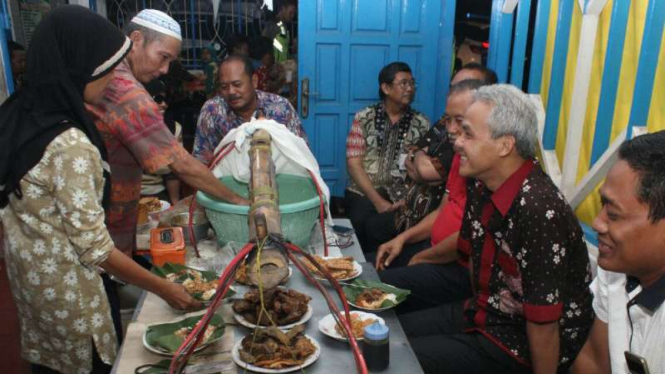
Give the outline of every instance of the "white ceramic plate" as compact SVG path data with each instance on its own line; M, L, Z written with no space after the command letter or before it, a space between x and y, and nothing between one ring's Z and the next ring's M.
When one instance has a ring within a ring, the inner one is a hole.
M156 347L148 344L146 337L148 329L147 328L143 335L142 340L144 347L149 351L156 354L166 356L173 357L175 353L168 352L160 347ZM223 335L217 339L198 345L194 352L198 352L206 348L210 345L222 339Z
M282 326L277 326L281 330L288 330L296 326L306 323L312 317L313 313L313 309L310 302L308 305L308 309L306 313L302 316L300 320L294 323ZM270 326L258 326L249 322L241 315L234 312L234 317L237 322L243 326L251 329L260 328L265 328Z
M318 326L320 331L324 334L336 340L343 341L345 342L349 340L337 332L335 328L336 322L332 314L328 314L319 321ZM350 314L355 314L359 316L363 321L369 318L377 320L380 323L385 325L385 321L380 317L374 314L358 311L354 311ZM359 341L363 340L363 337L355 339ZM343 316L345 314L342 312Z
M136 229L137 227L137 232L141 232L150 227L152 222L150 216L147 221L145 223L141 224L137 224Z
M303 335L309 339L316 348L315 352L306 359L301 366L297 366L281 369L270 369L258 367L244 362L240 358L239 351L242 343L242 339L235 344L232 350L232 357L235 363L242 368L254 372L272 374L287 373L295 371L299 371L315 362L321 356L321 348L317 341L308 335Z
M341 279L337 279L338 282L345 282L350 281L358 277L362 274L362 267L358 262L354 260L353 265L355 273L353 276L346 278ZM315 274L314 277L319 280L328 281L326 278L318 276L319 275ZM322 257L322 259L326 260L335 258L336 257L332 257L328 256L329 257Z
M148 213L149 217L153 219L154 220L159 221L160 215L164 212L171 208L171 204L169 202L162 200L160 200L160 209L156 211L150 212Z

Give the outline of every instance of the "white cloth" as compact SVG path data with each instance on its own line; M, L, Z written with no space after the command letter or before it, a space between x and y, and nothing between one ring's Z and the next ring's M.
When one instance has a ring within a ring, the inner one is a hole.
M623 274L606 271L599 267L597 276L590 287L594 295L593 307L597 317L602 321L608 324L608 335L610 358L612 374L628 374L624 352L630 350L634 353L645 358L652 374L660 373L665 374L665 356L662 351L665 344L665 305L661 305L652 315L649 311L638 304L630 307L630 316L632 320L633 329L632 350L629 346L631 327L626 308L628 302L642 291L642 287L640 286L628 293L625 287L628 278Z
M259 120L254 119L232 130L222 139L215 152L216 153L227 144L234 143L234 148L213 170L213 174L217 177L232 175L236 180L246 183L250 180L250 166L249 152L252 134L259 129L267 130L272 139L271 146L273 163L277 174L289 174L310 177L308 170L312 172L325 198L328 225L333 225L329 207L330 197L330 190L321 176L318 164L316 159L303 139L295 135L284 125L272 120Z
M153 9L144 9L133 18L132 18L131 22L156 31L163 34L171 36L181 41L182 40L181 27L174 19L167 14L161 11Z

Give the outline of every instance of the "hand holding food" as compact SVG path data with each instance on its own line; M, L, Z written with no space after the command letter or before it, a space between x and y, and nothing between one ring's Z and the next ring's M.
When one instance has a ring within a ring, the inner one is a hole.
M201 309L203 306L202 302L193 298L187 291L183 285L173 283L166 281L164 288L164 293L160 294L160 297L164 299L172 308L179 310L192 310Z

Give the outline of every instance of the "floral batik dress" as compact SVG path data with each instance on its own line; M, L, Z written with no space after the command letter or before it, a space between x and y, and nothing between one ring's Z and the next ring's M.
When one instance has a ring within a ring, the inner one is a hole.
M112 365L117 349L110 309L97 266L105 260L115 247L104 225L104 212L100 203L104 183L101 158L97 149L80 130L71 128L62 133L49 144L40 162L22 178L20 185L23 196L20 200L13 194L8 205L0 212L6 232L5 255L12 293L17 306L21 329L22 356L32 363L46 366L63 373L89 373L92 368L93 343L102 361Z

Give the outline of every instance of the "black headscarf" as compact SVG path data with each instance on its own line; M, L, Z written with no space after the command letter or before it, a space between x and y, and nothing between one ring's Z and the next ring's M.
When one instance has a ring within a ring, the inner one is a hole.
M4 102L0 109L0 208L5 207L12 192L21 199L20 182L24 175L40 161L47 146L62 132L73 127L82 130L98 149L103 160L107 160L107 152L102 139L84 105L83 94L87 84L111 72L123 59L131 48L131 43L117 27L102 17L84 7L73 5L62 5L48 13L37 27L28 51L24 86ZM108 202L110 177L105 171L106 180L104 200Z

